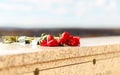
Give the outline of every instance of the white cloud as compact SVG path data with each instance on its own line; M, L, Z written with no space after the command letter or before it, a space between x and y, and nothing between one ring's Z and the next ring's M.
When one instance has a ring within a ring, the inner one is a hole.
M37 27L36 28L40 27L44 28L45 27L49 27L47 28L52 27L65 27L65 25L77 24L76 23L76 21L71 21L57 18L52 18L38 17L34 17L30 16L32 17L28 16L30 17L18 18L11 17L13 18L9 17L5 17L4 19L0 19L0 25L3 25L1 24L6 25L18 27L29 28ZM19 26L16 26L17 23ZM50 25L52 26L49 26Z
M63 7L59 7L59 8L52 10L53 13L57 15L65 15L69 13L68 9L67 9Z
M106 1L108 0L73 0L75 1L71 0L11 0L14 2L8 3L0 3L0 9L11 10L17 10L28 11L33 9L33 7L35 11L32 11L32 16L28 14L27 16L15 15L10 13L12 16L8 17L9 14L8 15L4 15L1 19L0 17L0 24L6 23L11 24L22 24L26 25L28 24L32 26L30 27L34 27L35 24L38 27L40 27L39 25L42 24L50 25L63 24L63 25L68 24L74 24L72 25L79 24L77 25L82 24L92 25L105 24L120 24L119 20L120 18L120 17L115 18L117 17L113 14L116 14L118 6L117 8L117 5L116 0L109 0L108 4ZM76 15L73 17L63 17L65 15L68 15L66 14ZM45 12L44 16L43 13L36 13L36 10L42 12L40 11ZM58 5L55 9L53 5L54 4ZM52 12L53 17L50 16L51 14ZM47 15L49 16L46 16L45 17L45 13ZM94 12L95 14L91 13ZM63 16L62 17L58 17L61 16ZM100 11L99 13L97 12ZM38 15L37 17L35 16ZM82 20L81 18L82 16ZM87 27L86 25L85 27ZM24 5L25 4L27 5ZM101 12L103 13L100 13ZM74 20L71 20L72 19ZM37 25L38 23L38 26Z
M39 0L38 2L34 2L34 4L36 7L37 8L42 11L47 11L48 13L52 13L58 15L62 15L67 14L69 10L66 8L66 5L65 7L64 4L65 2L67 6L67 4L68 3L72 2L71 1L71 0L70 1L66 0ZM60 6L55 9L54 8L52 5L54 4L54 3Z
M12 2L21 3L32 3L40 1L38 0L11 0Z
M95 4L92 2L91 2L87 1L89 2L83 1L82 0L80 1L75 2L75 7L74 11L76 16L80 17L84 15L84 14L88 12L93 8Z
M52 13L58 15L62 15L63 14L64 15L65 13L66 15L69 10L63 5L65 5L69 4L73 2L73 0L12 0L13 2L24 3L31 3L33 7L34 6L37 10L41 11L45 11L49 13ZM53 9L55 8L51 5L56 4L61 6L56 9Z
M50 12L53 10L52 5L53 2L44 0L40 1L33 2L33 6L35 6L35 8L41 11L45 11L49 13Z
M102 7L104 7L106 2L106 0L96 0L96 5Z
M75 1L73 0L49 0L52 1L54 3L60 4L64 4L73 3Z
M43 1L47 3L47 2L50 3L72 3L74 1L72 0L10 0L13 2L17 2L30 3L36 3L43 2Z
M117 0L98 0L96 1L96 6L95 7L97 7L100 10L100 12L102 12L102 15L101 16L106 16L107 15L108 17L112 15L114 15L118 13L117 11L118 11L118 7L117 7ZM109 19L109 18L108 19Z
M32 10L32 6L20 5L7 3L0 3L0 9L7 10L20 10L27 11Z
M107 5L107 10L110 12L116 12L117 10L117 4L116 0L110 0L108 7Z
M74 11L76 15L76 16L80 16L84 14L87 10L85 3L81 2L77 2L75 5L75 11Z

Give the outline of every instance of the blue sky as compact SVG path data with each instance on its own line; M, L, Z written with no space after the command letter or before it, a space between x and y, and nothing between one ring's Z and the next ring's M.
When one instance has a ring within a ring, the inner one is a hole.
M36 27L73 27L94 28L98 27L97 28L101 27L102 28L120 28L120 0L0 0L0 24L1 28L3 26L20 27L24 27L29 28Z

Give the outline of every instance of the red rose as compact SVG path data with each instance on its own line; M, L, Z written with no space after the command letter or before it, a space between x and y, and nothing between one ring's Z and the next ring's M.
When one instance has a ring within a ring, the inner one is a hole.
M54 36L49 34L50 35L45 36L47 37L47 41L46 39L42 39L41 44L40 42L40 46L51 46L49 47L58 46L62 46L60 45L65 46L65 45L74 46L78 46L80 43L80 37L79 36L75 36L71 35L67 32L63 32L61 36L60 35L59 39L56 40L55 38L54 40Z
M53 40L54 39L53 35L47 35L47 41Z
M77 44L79 45L80 43L80 37L79 36L75 36L73 37Z
M67 32L63 32L61 37L65 39L66 41L69 37L69 33Z
M70 39L69 38L68 45L73 46L77 46L81 43L80 42L78 37L74 37Z
M72 39L74 37L71 35L70 34L69 39Z
M54 40L51 40L47 42L47 46L58 46L59 44L57 40L53 39Z
M61 45L65 45L67 42L66 43L66 38L61 37L58 39L58 43Z
M58 38L58 42L60 45L64 45L67 44L67 40L69 39L69 33L67 32L63 32L59 39Z
M47 41L46 40L42 40L42 43L41 41L40 46L47 46Z

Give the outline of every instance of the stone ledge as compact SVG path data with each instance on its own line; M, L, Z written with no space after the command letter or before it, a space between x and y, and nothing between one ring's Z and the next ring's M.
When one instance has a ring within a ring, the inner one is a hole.
M105 54L112 53L116 53L120 52L120 39L119 39L120 37L99 37L97 38L81 38L81 46L79 47L41 47L37 46L36 48L32 48L32 46L28 45L24 45L24 46L17 44L1 44L0 53L0 70L7 68L13 67L17 67L26 65L40 63L38 64L42 63L55 61L69 59L76 58L80 58L92 56ZM81 61L82 62L85 60Z

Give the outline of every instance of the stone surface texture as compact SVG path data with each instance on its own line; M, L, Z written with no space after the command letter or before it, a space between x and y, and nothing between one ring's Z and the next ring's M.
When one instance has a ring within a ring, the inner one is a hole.
M19 43L7 44L0 43L0 75L118 75L120 74L119 70L120 70L120 61L120 36L114 36L110 37L103 37L85 38L81 38L81 42L80 46L74 47L65 46L67 47L44 47L28 45L20 45ZM36 74L36 69L38 70L39 74Z

